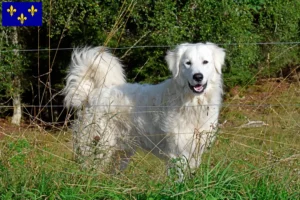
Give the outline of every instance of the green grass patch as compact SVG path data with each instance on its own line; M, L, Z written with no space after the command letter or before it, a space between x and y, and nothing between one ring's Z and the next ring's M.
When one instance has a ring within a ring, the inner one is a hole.
M293 93L300 90L292 86L284 92L273 96L265 102L277 105L260 107L242 107L249 104L251 94L244 99L226 101L240 106L224 107L222 114L221 122L228 120L220 129L220 133L213 147L206 152L201 165L194 174L189 176L182 182L176 182L176 177L168 176L165 163L151 154L143 151L138 151L125 171L112 174L97 173L92 171L82 170L78 164L73 160L71 132L57 131L52 133L42 132L34 129L30 129L7 133L0 141L0 199L298 199L300 195L300 137L299 126L300 110L298 106L289 106L300 101L299 97ZM260 120L269 125L246 128L241 126L248 120ZM258 104L258 100L251 103ZM261 88L259 92L265 92Z

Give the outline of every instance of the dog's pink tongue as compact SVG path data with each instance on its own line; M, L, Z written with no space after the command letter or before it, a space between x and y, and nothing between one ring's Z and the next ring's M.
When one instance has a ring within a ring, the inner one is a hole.
M196 85L195 87L194 85L194 90L198 92L202 91L203 90L203 86L201 85Z

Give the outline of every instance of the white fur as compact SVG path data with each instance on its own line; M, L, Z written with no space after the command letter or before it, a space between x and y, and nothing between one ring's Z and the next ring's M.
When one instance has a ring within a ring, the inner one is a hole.
M224 63L225 55L224 50L211 43L204 43L190 44L186 43L178 46L173 50L167 53L166 60L173 77L157 85L137 84L126 83L123 69L118 59L108 52L102 47L78 49L73 52L69 74L67 78L67 84L64 91L65 95L65 106L78 108L78 117L73 128L75 141L74 145L77 154L85 164L92 165L99 168L101 163L106 163L112 159L115 152L120 150L125 152L125 157L130 157L134 152L137 146L145 149L161 157L170 158L185 157L191 168L197 167L200 163L201 156L206 147L214 140L218 121L218 117L222 98L222 81L221 68ZM206 89L200 95L190 88L189 83L194 88L199 84L203 85L207 83ZM198 73L203 73L203 79L199 83L192 77Z

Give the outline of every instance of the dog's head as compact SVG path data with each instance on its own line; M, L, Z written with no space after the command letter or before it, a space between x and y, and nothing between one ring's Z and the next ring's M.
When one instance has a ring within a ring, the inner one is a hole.
M223 49L212 43L208 43L204 44L202 43L192 44L186 43L178 46L173 50L168 52L166 58L167 63L169 68L173 75L173 77L181 86L185 86L189 87L191 91L195 94L200 94L204 92L207 86L215 80L216 76L220 76L222 72L221 69L225 59L225 53Z

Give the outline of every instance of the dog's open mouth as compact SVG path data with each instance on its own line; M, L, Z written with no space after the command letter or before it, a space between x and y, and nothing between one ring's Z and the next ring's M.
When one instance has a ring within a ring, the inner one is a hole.
M194 86L189 83L189 86L191 90L195 93L199 94L203 93L207 86L207 83L203 84L205 85L198 84L194 85Z

